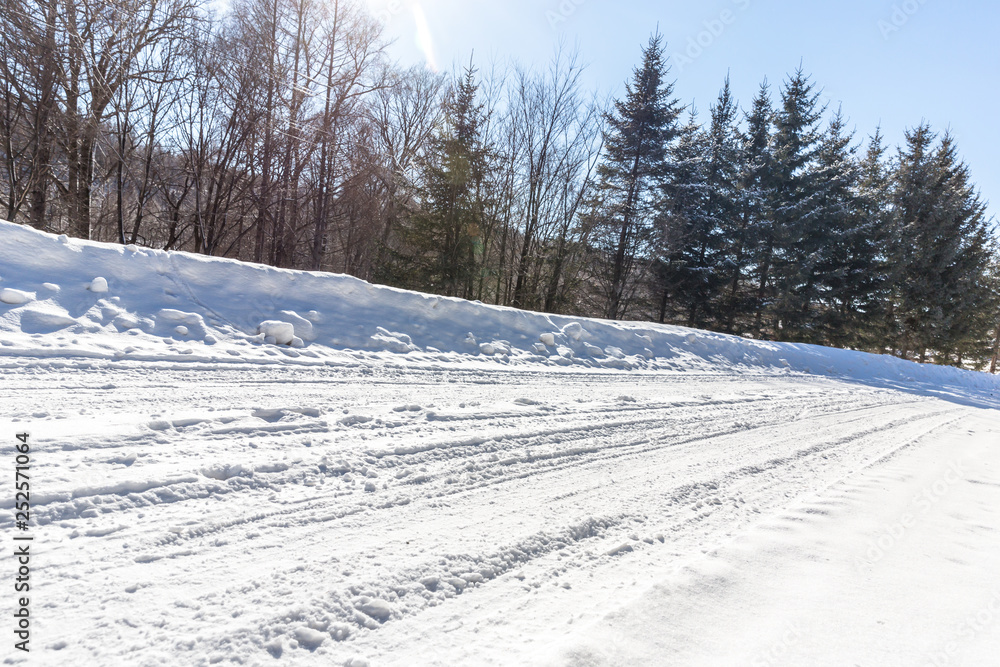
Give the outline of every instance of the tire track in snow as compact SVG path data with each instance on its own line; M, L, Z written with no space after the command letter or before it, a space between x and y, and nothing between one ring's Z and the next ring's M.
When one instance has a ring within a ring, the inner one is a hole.
M732 377L703 380L603 375L519 375L529 386L515 390L503 373L482 376L495 384L426 383L409 386L414 374L386 374L384 383L357 386L333 380L286 382L288 371L267 372L261 381L226 383L227 371L211 370L215 383L192 383L156 409L170 421L201 400L218 401L219 415L244 415L226 425L208 421L158 433L144 443L125 433L108 440L104 458L138 450L139 464L121 474L168 468L197 472L202 467L283 462L288 468L222 480L206 479L172 488L154 504L134 505L134 494L92 496L95 518L69 512L46 529L65 536L52 543L51 581L70 571L80 576L71 585L74 599L94 600L90 620L120 627L122 645L142 645L147 656L224 656L250 663L268 657L266 643L280 640L287 652L302 627L326 634L329 645L352 652L403 620L416 618L434 607L463 609L474 596L529 596L535 591L652 555L667 563L702 549L849 470L889 441L934 427L933 403L903 394L805 383L795 378L737 382ZM250 430L248 406L320 408L322 419L296 419ZM173 596L191 612L164 615L155 635L147 634L153 620L131 627L115 619L141 617L149 595ZM162 389L134 389L139 373L114 383L130 391L119 409L140 411L145 395L162 394ZM469 403L467 419L426 420L426 413L451 414L459 400ZM373 421L348 426L337 424L342 406L351 414L367 414ZM81 634L77 649L98 657L111 654ZM418 401L423 412L394 417L391 407ZM544 400L544 407L508 405L519 395ZM290 554L288 568L271 569L275 552ZM156 636L180 638L197 653L160 641ZM70 446L98 439L84 434L65 439ZM423 484L407 485L401 480L425 473ZM143 450L160 462L143 469ZM253 573L246 580L232 581L231 572ZM369 479L380 487L374 494L362 490ZM395 444L418 447L396 455ZM86 405L87 392L81 392L74 405ZM84 556L99 547L101 561ZM83 473L67 473L68 480L86 479ZM107 591L92 582L114 581ZM336 471L341 458L350 472ZM422 448L431 441L451 446ZM475 519L489 514L490 526Z
M348 601L367 597L378 599L393 597L388 593L411 592L418 585L443 593L445 601L457 597L466 587L479 586L516 568L548 556L557 551L580 549L582 543L595 538L614 541L620 539L619 535L607 536L607 531L623 526L631 526L637 518L629 513L612 517L592 517L582 524L556 534L544 531L494 554L459 554L436 560L400 573L393 579L355 584L345 592L333 595L336 605L327 600L330 592L314 605L314 609L323 609L340 634L344 634L343 624L347 623L357 631L361 628L378 629L385 619L374 620L360 612ZM748 478L759 478L763 472L802 463L806 459L819 456L827 449L866 439L905 423L913 426L913 421L907 417L869 428L835 441L802 449L789 456L767 460L763 466L744 467L729 474L720 480L711 480L676 489L667 504L690 506L697 510L706 497L723 495L728 487ZM711 513L704 512L666 527L673 543L677 531L703 524ZM287 625L288 614L280 614L251 631L265 637L275 633L271 629ZM664 541L662 534L655 538L650 538L613 549L605 558L610 558L642 548L645 543ZM922 419L935 421L931 426L924 428L918 438L942 425L935 413ZM404 615L418 613L421 609L409 607ZM402 616L394 612L391 617L396 620ZM373 595L356 595L359 590ZM464 579L460 576L463 572L471 577Z

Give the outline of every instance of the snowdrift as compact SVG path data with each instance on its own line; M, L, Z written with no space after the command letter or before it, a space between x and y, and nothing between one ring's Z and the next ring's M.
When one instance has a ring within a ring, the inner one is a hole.
M864 381L953 385L992 391L998 387L995 377L951 368L924 366L890 357L798 344L771 343L671 326L546 315L373 285L349 276L281 269L220 258L69 239L0 220L0 357L42 357L37 363L58 363L59 357L152 361L355 364L373 356L409 364L434 365L456 361L517 366L555 366L720 373L747 372L825 374Z

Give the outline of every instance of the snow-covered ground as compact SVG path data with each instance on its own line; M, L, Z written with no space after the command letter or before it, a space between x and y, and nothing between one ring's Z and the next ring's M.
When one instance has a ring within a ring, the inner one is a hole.
M678 328L548 316L377 287L348 277L287 271L203 257L75 241L0 222L0 455L13 479L15 432L31 432L32 547L31 654L3 646L5 662L44 665L624 665L984 665L1000 654L1000 385L991 376L824 348L767 343ZM13 483L0 498L6 552L14 552ZM1 570L13 581L15 564L10 556Z

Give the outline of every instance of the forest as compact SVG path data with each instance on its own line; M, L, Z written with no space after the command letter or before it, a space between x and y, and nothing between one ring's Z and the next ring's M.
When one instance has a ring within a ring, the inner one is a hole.
M604 99L581 83L585 64L568 49L557 49L544 67L501 63L438 74L423 66L404 68L388 59L382 27L360 4L335 0L234 0L223 12L200 0L4 0L0 19L0 217L60 235L241 259L280 267L343 273L382 284L543 312L670 323L768 340L812 343L995 371L1000 338L1000 262L995 225L950 132L920 122L900 137L856 133L845 110L822 104L822 88L800 66L775 85L764 80L752 101L735 100L726 79L706 113L679 102L663 37L651 35L617 99Z

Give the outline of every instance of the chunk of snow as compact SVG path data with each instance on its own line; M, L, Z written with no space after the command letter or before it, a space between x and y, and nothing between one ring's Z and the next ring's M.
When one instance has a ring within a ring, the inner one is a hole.
M189 332L188 327L182 325L178 325L180 326L175 327L175 332L179 335L183 336L187 336Z
M103 277L95 277L91 282L88 289L92 292L97 293L108 293L108 284L107 280Z
M221 481L244 475L248 471L240 464L226 465L228 464L219 463L204 468L200 471L204 476L213 479Z
M371 336L371 340L379 347L394 353L404 354L418 349L413 345L409 336L405 334L396 332L392 332L382 327L377 327L375 335Z
M542 344L549 347L555 346L555 335L552 333L543 333L538 337Z
M292 324L294 329L294 335L300 338L304 341L314 341L316 338L314 331L313 323L308 319L304 318L294 311L285 310L281 312L282 317Z
M20 305L32 300L31 294L20 290L9 288L0 289L0 301L7 304L14 305Z
M562 328L562 333L575 341L579 341L587 332L583 328L581 324L577 322L573 322Z
M488 343L483 343L479 345L479 349L482 354L489 356L494 354L496 350L492 344Z
M633 545L630 543L624 543L606 552L606 555L611 556L615 556L624 553L633 551Z
M351 627L344 623L331 623L328 628L328 631L334 640L339 641L347 640L351 633Z
M372 417L360 415L349 415L338 420L338 423L347 426L351 426L366 423L373 421Z
M300 645L310 650L314 650L320 646L329 636L329 635L308 627L300 627L295 630L295 636Z
M392 607L388 602L378 599L373 599L363 598L359 602L354 605L356 609L377 620L384 621L390 618L392 613Z
M257 332L265 335L265 342L269 338L273 340L274 344L287 345L291 344L295 336L294 326L286 322L274 320L266 320L258 325Z
M264 648L275 658L279 658L283 652L283 643L280 637L276 637L270 641L264 644Z

